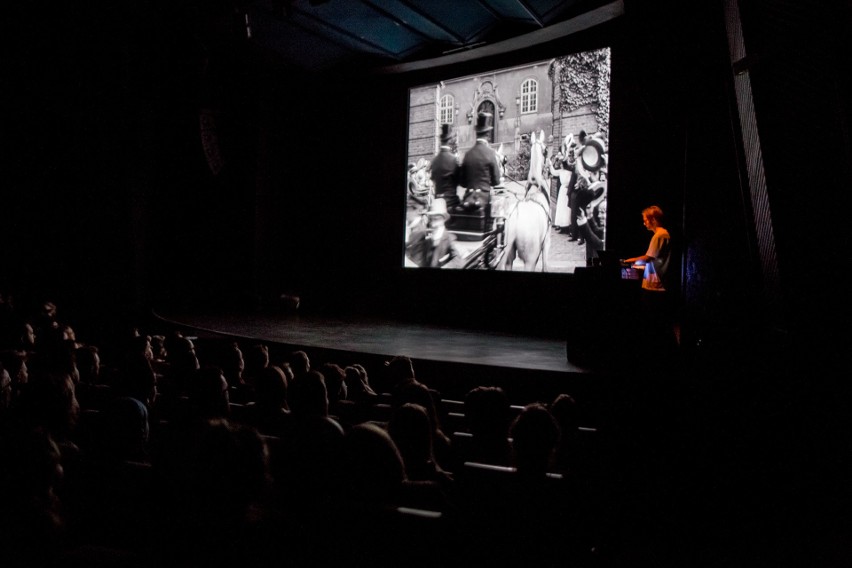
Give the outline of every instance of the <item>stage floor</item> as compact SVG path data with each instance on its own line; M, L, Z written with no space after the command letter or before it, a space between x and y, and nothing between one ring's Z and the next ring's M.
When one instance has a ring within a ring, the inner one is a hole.
M317 315L244 313L158 313L157 317L173 324L216 334L277 343L306 348L314 348L370 354L389 357L403 355L419 360L560 373L585 373L586 370L569 362L566 356L566 344L564 340L389 320L358 317L334 318Z

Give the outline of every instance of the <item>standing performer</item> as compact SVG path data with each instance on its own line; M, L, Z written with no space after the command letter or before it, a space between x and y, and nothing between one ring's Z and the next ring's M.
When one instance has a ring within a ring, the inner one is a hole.
M649 332L647 339L652 342L659 341L658 345L666 348L675 344L677 332L674 324L672 300L666 290L665 283L671 262L672 252L671 238L668 230L663 227L663 212L660 207L653 205L642 211L643 224L647 230L653 233L646 253L640 256L626 259L622 262L644 268L641 293L643 314Z
M492 114L483 112L478 114L476 126L477 139L475 145L465 154L461 167L461 184L467 190L461 206L465 211L472 211L487 207L490 203L491 188L501 184L501 170L497 154L490 146L489 141L483 136L494 128L491 124Z
M643 224L647 230L653 233L649 246L645 254L624 260L625 263L629 263L644 267L642 289L652 292L661 293L666 291L664 283L671 259L671 240L669 232L662 225L663 213L660 207L654 205L642 210Z
M442 130L440 138L441 144L439 151L431 161L431 178L434 185L435 197L442 198L446 201L447 207L451 209L458 205L460 201L457 190L459 184L460 166L457 156L453 152L450 144L453 138L451 124L442 124Z

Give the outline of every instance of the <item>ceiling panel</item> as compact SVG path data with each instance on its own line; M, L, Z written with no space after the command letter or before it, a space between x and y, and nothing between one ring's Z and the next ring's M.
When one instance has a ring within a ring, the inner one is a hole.
M584 3L582 0L524 0L523 2L516 0L515 1L529 6L531 10L544 19L545 23L549 23L563 14ZM592 4L589 1L584 4Z
M428 13L433 20L441 22L443 26L461 40L471 40L476 39L477 35L497 23L499 19L487 5L478 1L462 0L457 2L431 2L417 3L418 6L428 7Z
M363 2L367 2L390 15L422 37L424 42L443 43L449 45L460 45L464 39L429 11L429 3L417 2L411 2L403 0L360 0Z
M488 5L492 7L494 11L500 15L501 19L511 19L535 23L536 19L540 17L540 13L534 12L527 7L528 2L520 2L517 0L485 0Z
M304 28L358 50L364 50L368 52L381 52L392 58L397 58L419 46L422 39L365 3L359 2L329 2L320 6L309 6L305 9L294 5L286 19Z
M252 41L277 53L287 65L309 71L321 71L333 67L389 65L432 58L468 48L497 42L529 33L609 3L614 0L281 0L220 0L225 3L233 1L232 12L250 14L253 30Z
M287 66L307 70L321 71L338 65L342 62L357 57L363 57L363 51L345 47L338 42L330 41L291 23L277 18L252 18L253 38L279 56Z

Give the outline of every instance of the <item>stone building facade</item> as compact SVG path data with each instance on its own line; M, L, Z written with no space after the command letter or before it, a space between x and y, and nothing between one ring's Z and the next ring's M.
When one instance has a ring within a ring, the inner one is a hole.
M510 159L520 150L523 139L533 132L544 131L545 135L559 141L571 131L576 135L581 129L591 134L599 130L593 104L582 106L569 113L559 112L558 94L548 74L553 59L537 63L443 82L412 89L410 93L408 161L414 163L421 159L430 159L438 151L441 123L450 123L456 135L457 149L461 157L476 141L475 127L477 114L482 111L492 113L494 130L490 139L492 147L496 150L502 145L503 154Z

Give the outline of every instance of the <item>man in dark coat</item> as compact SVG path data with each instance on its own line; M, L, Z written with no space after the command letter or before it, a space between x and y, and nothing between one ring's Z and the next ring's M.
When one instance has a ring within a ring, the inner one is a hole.
M469 211L485 208L490 202L490 196L491 188L501 183L501 168L497 154L491 147L488 140L483 136L494 129L491 123L492 114L488 113L479 113L476 126L477 139L475 145L465 154L461 167L461 183L467 190L462 207Z
M451 125L442 123L441 144L439 151L431 161L431 178L434 185L435 197L442 198L446 201L448 208L451 209L460 203L457 191L460 173L460 164L450 145L453 137Z

